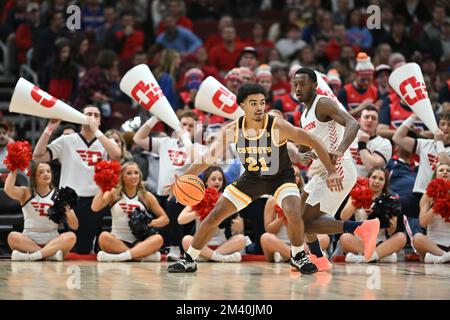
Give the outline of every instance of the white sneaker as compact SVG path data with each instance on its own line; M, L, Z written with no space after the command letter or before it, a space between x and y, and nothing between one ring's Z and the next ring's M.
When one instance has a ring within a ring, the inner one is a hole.
M385 258L380 259L380 262L385 263L397 263L397 253L393 252L395 253L393 253L389 255L384 257Z
M224 261L222 262L230 262L232 263L237 262L241 262L242 258L240 252L234 252L234 253L222 256L224 257Z
M355 254L348 252L345 257L345 262L350 263L363 263L364 261L364 257L363 255Z
M437 256L430 253L426 253L424 258L424 262L427 263L431 264L432 263L436 264L439 263L443 263L442 258L442 256Z
M445 263L450 261L450 251L448 252L447 252L442 256L441 257L442 263Z
M275 264L276 263L280 263L284 262L284 259L282 255L278 252L274 252L273 256Z
M159 251L156 251L156 252L152 254L145 257L140 258L140 261L145 262L157 262L161 261L161 255Z
M167 257L167 261L178 261L180 258L180 248L177 246L171 246Z
M48 257L47 260L52 261L63 261L64 257L63 252L62 250L58 250L54 255Z
M97 261L102 262L113 262L116 260L114 259L113 259L112 255L107 253L103 251L99 251L97 254Z
M17 250L13 250L11 256L11 260L16 261L31 261L31 259L29 253L23 253Z

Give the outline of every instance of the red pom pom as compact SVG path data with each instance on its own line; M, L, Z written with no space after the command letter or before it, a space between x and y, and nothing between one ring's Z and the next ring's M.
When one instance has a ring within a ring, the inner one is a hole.
M19 170L24 171L29 167L30 162L32 158L32 151L31 144L27 141L18 141L16 142L12 142L7 145L7 156L4 160L4 165L11 171Z
M437 214L441 216L446 222L450 222L450 197L445 198L442 198L435 201L432 207L433 211Z
M372 204L373 200L373 192L371 188L369 186L369 182L368 178L359 177L358 176L357 181L350 194L352 199L352 204L357 208L362 208L369 209Z
M100 188L104 192L109 191L116 187L119 181L119 177L121 169L121 166L119 162L114 160L108 161L102 161L98 162L95 166L94 181Z
M274 207L275 210L278 217L278 218L283 219L285 224L287 225L287 219L281 207L277 204L275 204Z
M204 197L201 202L197 204L192 207L193 210L196 211L196 215L199 217L200 221L203 221L212 210L214 207L220 196L220 194L216 189L212 188L206 188L205 191Z
M445 179L440 178L438 179L433 179L428 185L426 191L427 196L436 200L438 198L446 198L448 193L450 189L450 182Z

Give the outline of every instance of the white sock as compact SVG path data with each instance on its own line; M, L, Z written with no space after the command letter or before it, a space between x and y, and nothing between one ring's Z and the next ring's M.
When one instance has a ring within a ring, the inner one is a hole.
M303 251L304 251L304 245L302 245L299 247L298 247L291 245L291 252L293 257L294 257L299 253Z
M221 254L215 251L214 250L212 255L211 260L215 261L220 262L224 261L224 255Z
M378 255L376 251L374 251L373 256L372 254L371 258L366 262L375 261L379 259Z
M116 261L127 261L132 259L131 253L130 250L128 250L126 251L116 255L117 257L116 256Z
M198 250L194 248L191 246L190 246L187 251L186 253L190 255L190 256L193 260L197 260L197 259L200 254L201 250Z

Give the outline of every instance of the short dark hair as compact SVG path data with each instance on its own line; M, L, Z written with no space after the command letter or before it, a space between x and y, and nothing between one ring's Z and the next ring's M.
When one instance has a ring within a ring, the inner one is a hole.
M242 86L238 89L237 98L237 103L238 105L244 102L244 101L249 95L258 94L263 94L266 99L267 97L267 93L265 89L261 85L254 83L247 83Z
M450 119L450 111L448 111L443 113L442 113L439 118L441 119L439 120L444 120L449 121Z
M317 82L317 77L315 71L313 69L302 67L295 72L294 76L298 74L304 74L308 75L309 79L313 81L313 82Z
M102 69L111 69L113 66L115 61L118 60L117 54L113 50L109 49L105 49L101 51L100 51L97 57L96 64Z
M190 110L185 110L180 114L179 119L181 122L181 119L186 118L191 118L195 120L193 121L198 121L198 116L194 111Z
M102 111L100 107L96 105L92 104L88 104L86 105L81 109L81 113L85 114L84 113L85 109L89 107L92 107L97 108L100 114L100 117L102 117Z
M379 113L379 112L377 108L372 104L368 105L365 109L364 108L361 112L365 110L368 111L375 111L378 115Z

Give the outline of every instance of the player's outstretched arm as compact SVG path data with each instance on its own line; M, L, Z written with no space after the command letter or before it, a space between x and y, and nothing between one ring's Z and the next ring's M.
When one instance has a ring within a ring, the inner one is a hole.
M280 142L287 140L291 140L295 143L305 145L311 147L316 153L320 160L324 165L328 173L327 183L330 190L335 191L340 191L343 189L342 180L338 174L326 148L322 141L315 136L311 135L301 128L295 127L285 120L280 120L282 121L277 121L277 128L279 131L278 138Z

